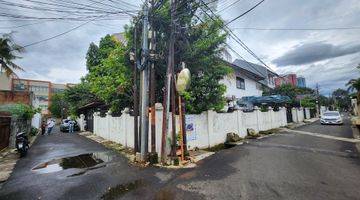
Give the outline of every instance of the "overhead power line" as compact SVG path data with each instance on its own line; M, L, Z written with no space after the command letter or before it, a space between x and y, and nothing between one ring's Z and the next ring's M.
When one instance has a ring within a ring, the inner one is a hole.
M237 0L235 1L229 5L218 11L217 13L220 13L224 11L225 10L226 10L235 4L241 1L242 0Z
M237 52L227 43L225 41L225 45L240 58L245 61L246 65L253 69L254 70L262 76L265 77L267 76L265 75L261 72L249 62ZM199 16L195 15L193 16L197 17L203 24L204 22ZM207 12L206 14L213 20L214 20ZM203 10L202 7L201 10ZM231 34L230 36L232 36Z
M336 27L318 28L268 28L250 27L237 27L232 29L252 30L269 31L323 31L340 30L356 30L360 29L360 27Z
M87 21L66 31L56 35L50 37L39 41L37 41L23 46L19 49L23 49L27 47L39 44L56 38L66 34L75 30L95 20L92 20L94 19ZM14 50L16 50L15 48Z
M94 20L90 20L88 21L83 23L66 31L61 33L45 39L35 42L25 45L22 47L25 48L31 46L36 45L40 43L48 41L61 36L73 31L93 21Z
M250 12L266 0L263 0L261 1L245 12L231 20L224 25L227 25L233 22L242 17Z
M255 58L261 63L270 71L272 72L273 70L264 62L244 43L229 27L225 24L222 28L229 33L230 37L234 39L235 41L236 42L243 48L251 55ZM205 4L204 4L203 0L200 0L203 4L213 15L219 19L221 19ZM200 7L200 8L206 15L210 17L210 19L214 20L212 16L210 15Z
M132 16L139 10L128 10L114 6L110 8L106 8L97 6L93 6L93 4L98 4L102 5L103 0L99 1L90 0L94 3L88 4L78 3L70 1L62 0L61 4L56 1L52 4L53 0L49 0L46 2L35 0L22 0L33 4L16 3L3 0L0 0L0 5L4 5L3 10L7 11L12 8L18 8L17 12L13 13L5 12L0 13L0 16L6 18L10 18L9 21L22 21L19 19L33 20L65 20L82 21L86 21L92 18L96 17L100 17L104 14L112 14L117 15L122 14ZM59 13L66 13L71 15L75 15L77 17L53 17L51 16L41 17L34 15L36 12L29 15L24 15L25 10L37 11L43 13L44 12L48 12L56 14ZM107 6L112 6L109 4L103 4Z

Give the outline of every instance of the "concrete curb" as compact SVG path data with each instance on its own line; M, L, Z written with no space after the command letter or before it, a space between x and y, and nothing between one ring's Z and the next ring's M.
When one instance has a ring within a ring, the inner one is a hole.
M313 119L304 120L304 122L294 123L289 123L286 127L290 129L293 129L307 125L317 122L320 119L318 118L311 118Z
M359 128L355 125L354 124L351 128L353 133L353 137L356 139L360 139L360 133ZM360 143L356 143L355 146L359 154L360 154Z

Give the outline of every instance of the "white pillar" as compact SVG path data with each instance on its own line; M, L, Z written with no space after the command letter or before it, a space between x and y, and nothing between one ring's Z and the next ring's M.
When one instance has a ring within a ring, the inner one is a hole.
M260 112L260 108L256 106L255 105L254 110L256 117L256 124L257 130L254 131L259 132L260 130L260 115L259 117L261 110Z
M244 111L240 110L235 111L237 112L237 125L238 135L242 137L243 137L242 134L243 136L242 132L243 134L243 112ZM247 134L243 135L246 136L246 135Z
M291 112L292 110L292 118L294 123L300 122L298 120L297 108L296 110L296 108L292 108Z
M207 119L208 123L207 125L208 133L207 131L208 135L208 145L209 149L211 145L211 139L210 139L213 134L214 134L213 132L214 122L214 118L215 112L212 110L208 110L207 113Z

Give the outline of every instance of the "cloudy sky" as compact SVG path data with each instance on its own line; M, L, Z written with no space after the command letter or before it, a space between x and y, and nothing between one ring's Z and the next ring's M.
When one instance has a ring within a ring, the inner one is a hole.
M327 94L332 90L338 88L345 88L345 84L348 80L359 76L359 72L355 69L360 60L360 0L267 0L251 12L229 25L234 31L247 45L251 49L274 70L280 74L292 72L305 77L309 87L314 87L318 82L322 94ZM129 22L129 18L122 15L115 15L111 14L110 20L90 22L73 31L51 40L28 47L20 60L15 61L27 71L19 74L22 78L47 80L58 83L78 83L80 77L86 74L85 61L85 55L90 42L98 42L101 37L109 33L123 32L123 25ZM52 5L47 4L39 5L28 0L5 0L0 2L0 33L6 33L15 30L14 37L17 43L25 45L56 35L80 25L87 21L50 20L20 21L1 16L6 13L46 18L61 17L78 17L67 13L58 13L26 9L13 5L25 4L37 7ZM222 17L228 21L252 7L261 0L219 0L217 9ZM51 4L58 4L74 2L89 4L102 10L118 11L122 8L130 10L137 9L113 0L103 0L59 1L53 0L49 1L41 0ZM228 43L241 55L249 61L257 63L255 59L249 55L229 38ZM312 30L268 30L270 29L314 29ZM139 5L141 1L137 0L132 0L130 4ZM9 2L14 4L5 6L3 2ZM340 29L342 28L358 28L356 29ZM120 3L110 6L114 2ZM238 58L233 54L233 59Z

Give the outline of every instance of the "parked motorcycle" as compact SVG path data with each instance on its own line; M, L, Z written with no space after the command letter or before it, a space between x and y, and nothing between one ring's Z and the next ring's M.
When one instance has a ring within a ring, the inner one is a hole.
M20 154L20 157L24 157L26 155L29 148L29 141L27 136L25 132L19 132L16 136L16 146L17 150Z

